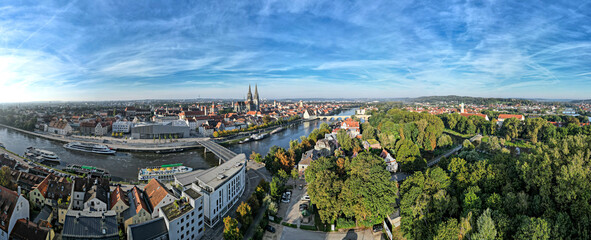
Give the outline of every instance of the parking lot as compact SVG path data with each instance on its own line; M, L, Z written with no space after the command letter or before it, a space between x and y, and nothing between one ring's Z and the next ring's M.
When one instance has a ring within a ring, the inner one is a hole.
M302 198L305 194L307 190L307 187L304 180L297 180L295 188L291 190L291 199L288 203L280 202L278 216L282 217L284 221L288 223L297 225L299 228L301 217L301 212L299 209L300 204L305 203L310 207L310 202L306 200L302 200ZM307 225L313 225L313 217L310 217L311 221ZM286 184L293 186L293 181L291 181ZM299 189L300 184L302 185L302 189Z

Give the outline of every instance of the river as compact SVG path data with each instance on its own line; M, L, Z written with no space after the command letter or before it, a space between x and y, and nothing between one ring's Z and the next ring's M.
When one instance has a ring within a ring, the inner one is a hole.
M106 169L113 176L113 180L137 180L138 169L150 166L159 166L164 164L181 163L186 166L196 169L205 169L218 165L217 159L209 152L205 157L202 149L191 150L179 153L164 154L119 152L114 155L99 155L68 150L64 148L62 143L41 138L5 128L0 127L0 143L3 143L7 149L22 156L26 148L32 146L36 148L47 150L54 152L61 158L61 164L55 167L62 169L69 164L77 164L88 165ZM319 126L324 121L316 120L317 121L305 122L297 125L259 141L233 145L227 147L231 150L237 153L244 153L248 156L253 151L257 152L264 156L272 146L276 145L285 148L289 148L289 140L298 139L303 135L307 136L313 130ZM349 109L337 115L353 115L356 109Z

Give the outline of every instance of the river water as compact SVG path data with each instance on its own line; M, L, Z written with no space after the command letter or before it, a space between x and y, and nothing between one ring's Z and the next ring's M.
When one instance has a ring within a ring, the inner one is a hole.
M191 150L179 153L164 154L119 152L114 155L100 155L68 150L64 148L62 143L33 136L9 129L0 127L0 143L3 143L7 149L17 154L23 155L26 148L32 146L36 148L47 150L54 152L61 158L61 163L57 168L63 168L69 164L77 164L88 165L106 169L112 176L114 180L137 180L138 170L141 168L166 164L181 163L186 166L196 169L206 169L217 165L219 161L210 153L204 154L202 149ZM305 122L297 125L259 141L233 145L227 148L237 153L244 153L248 156L253 151L257 152L264 156L272 146L276 145L288 149L290 140L298 139L303 135L307 136L313 130L319 126L324 121L316 120L317 121ZM354 114L355 109L349 109L337 115L345 115L349 116Z

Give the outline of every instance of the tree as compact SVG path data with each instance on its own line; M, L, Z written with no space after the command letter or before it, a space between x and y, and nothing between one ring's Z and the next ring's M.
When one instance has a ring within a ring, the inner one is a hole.
M433 239L436 240L456 240L458 239L459 231L460 231L457 220L458 219L452 218L446 221L441 223L438 225L436 234Z
M251 161L252 160L258 163L261 163L262 162L262 158L261 154L257 153L256 153L253 151L249 157Z
M538 142L538 140L541 136L539 132L545 124L550 124L545 120L544 119L537 117L539 118L529 118L525 120L524 131L524 133L525 137L529 139L534 144Z
M295 188L297 183L297 179L298 179L300 175L297 169L295 168L293 168L291 172L291 177L294 181L294 188Z
M501 131L505 139L509 141L514 139L518 137L521 131L521 121L516 118L508 118L510 119L505 119L502 126Z
M234 219L229 216L223 219L224 223L224 229L223 236L225 240L240 240L242 239L242 235L238 227L238 222Z
M550 229L547 221L541 218L536 218L532 217L530 218L524 217L524 218L515 235L515 239L534 239L539 240L550 239Z
M334 222L341 211L341 204L339 201L338 197L343 185L342 181L338 179L336 175L333 171L325 170L316 173L314 180L308 183L308 193L311 199L311 202L317 206L319 215L321 220L326 223L330 223Z
M1 186L14 190L16 189L16 184L13 183L11 179L11 169L7 166L2 166L0 170L0 186Z
M496 230L494 222L491 216L491 211L492 210L488 209L477 219L478 232L472 235L472 239L477 240L493 240L496 238L497 234L497 230Z
M474 145L467 139L466 138L463 142L463 144L462 144L464 149L468 150L472 150L474 149Z
M237 217L238 221L242 223L242 227L243 229L247 229L250 225L251 224L253 219L251 207L246 203L245 202L241 202L236 211L238 213Z
M337 140L339 144L343 150L348 151L352 150L353 146L352 140L349 135L344 129L340 129L337 133Z
M437 147L441 148L445 148L451 146L453 143L453 141L450 136L446 134L442 134L437 141Z
M270 184L270 195L276 200L280 198L283 188L283 184L281 180L277 176L273 176L272 180Z

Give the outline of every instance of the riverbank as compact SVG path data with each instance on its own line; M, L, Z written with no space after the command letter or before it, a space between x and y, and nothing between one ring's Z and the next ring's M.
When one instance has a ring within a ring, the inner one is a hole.
M190 149L203 148L197 141L210 139L208 138L187 138L177 139L172 142L161 144L163 143L149 143L149 141L156 141L151 139L136 139L125 140L125 144L122 139L105 136L100 138L83 136L67 136L48 134L29 131L2 124L0 126L6 128L26 134L62 143L78 142L94 144L104 144L118 151L129 152L145 152L168 151L181 149L186 150Z

